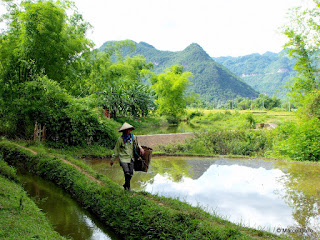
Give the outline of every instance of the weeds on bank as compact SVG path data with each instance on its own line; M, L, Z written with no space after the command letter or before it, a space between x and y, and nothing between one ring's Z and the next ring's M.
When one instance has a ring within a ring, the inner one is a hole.
M265 152L266 152L272 149L271 133L266 131L254 131L236 130L232 131L224 130L217 130L203 131L194 133L195 136L186 141L186 143L181 143L169 144L165 146L159 146L159 151L169 154L173 154L182 153L186 154L207 155L231 155L254 156L264 156Z
M0 193L0 239L66 239L55 232L45 216L45 215L27 195L23 189L18 183L9 179L16 179L16 170L12 167L7 165L7 164L0 156L0 186L1 184Z

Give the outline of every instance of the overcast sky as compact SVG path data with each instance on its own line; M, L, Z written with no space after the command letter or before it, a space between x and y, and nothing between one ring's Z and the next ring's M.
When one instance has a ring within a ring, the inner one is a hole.
M96 47L100 47L105 41L130 39L138 42L143 41L148 43L160 50L178 51L182 50L192 43L198 43L211 57L226 56L240 56L253 53L280 52L286 39L279 33L278 28L284 24L289 8L307 4L311 0L89 0L74 0L79 11L94 27L93 32L88 36L96 43Z
M180 51L192 43L198 43L211 57L226 56L241 56L253 53L280 52L285 42L285 38L279 31L279 27L284 26L289 8L308 4L312 0L74 0L79 12L84 16L85 20L91 23L94 28L87 36L95 42L97 48L107 41L114 40L124 40L128 39L138 42L143 41L149 43L159 50Z

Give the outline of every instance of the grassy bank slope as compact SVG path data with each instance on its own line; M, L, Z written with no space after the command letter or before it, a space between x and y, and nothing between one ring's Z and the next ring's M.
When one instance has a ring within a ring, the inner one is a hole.
M44 154L36 155L11 143L3 140L0 144L0 152L2 152L4 158L10 165L27 169L27 170L52 181L59 185L71 194L80 203L100 218L103 223L113 228L116 233L122 236L126 239L279 239L279 237L266 232L241 227L221 219L215 217L203 211L199 208L192 207L188 204L184 204L175 200L156 197L146 193L135 193L123 191L122 188L104 176L100 178L101 184L97 183L81 172L60 159L54 158Z
M0 239L55 239L57 240L66 238L60 236L57 232L55 232L43 213L36 205L26 194L26 193L21 186L12 180L11 180L6 177L14 178L14 172L9 166L5 166L4 161L0 159L0 235Z

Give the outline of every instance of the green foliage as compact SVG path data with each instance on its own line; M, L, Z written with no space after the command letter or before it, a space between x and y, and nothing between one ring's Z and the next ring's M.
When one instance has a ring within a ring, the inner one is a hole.
M319 63L318 65L320 43L319 39L320 27L318 19L320 15L320 1L314 0L314 8L310 9L295 8L291 10L290 22L284 27L283 32L287 37L288 41L285 47L289 51L289 55L295 59L294 69L297 71L297 75L288 86L291 99L300 107L298 111L300 115L301 122L297 123L287 123L278 128L278 132L277 141L275 145L275 152L295 160L304 161L319 161L320 157L319 152L319 138L320 134L319 115L319 91L320 87L319 82Z
M16 169L8 165L3 159L1 155L0 156L0 175L2 175L7 178L12 180L16 180Z
M186 95L186 105L191 108L204 108L211 104L206 102L201 98L200 94L194 93L196 92L191 92Z
M191 120L195 117L199 117L204 115L202 112L198 111L193 111L189 113L188 114L187 119L190 120Z
M154 98L154 94L150 87L145 85L139 84L132 84L129 88L126 84L122 83L117 86L111 86L104 91L100 93L100 98L104 109L107 109L111 111L113 117L120 116L126 117L127 116L133 116L137 117L142 116L148 116L150 109L155 108Z
M211 112L207 114L203 114L199 116L194 116L194 118L190 120L191 123L196 124L202 124L206 126L205 128L208 129L215 129L232 130L236 130L251 129L255 128L255 125L258 120L257 116L253 116L253 114L252 113L248 113L242 114L238 112L233 113L233 115L230 111L226 111L224 112L220 111L218 112L211 113L213 112Z
M76 11L62 2L57 3L49 1L22 1L20 5L14 4L9 4L9 12L3 16L7 22L7 28L5 32L1 34L0 39L1 48L0 57L2 65L1 73L5 81L28 81L32 75L37 74L44 73L50 78L58 81L62 81L67 72L73 67L74 60L81 53L88 50L92 47L92 43L84 37L89 26ZM67 16L66 11L72 11L71 17ZM29 67L32 63L32 68Z
M42 76L36 80L21 84L21 97L14 102L17 105L15 109L10 108L2 109L3 119L9 119L4 122L10 122L10 126L2 130L7 135L17 135L21 137L32 137L35 121L46 127L46 140L59 144L78 145L97 143L111 147L116 137L114 129L115 125L112 120L109 120L102 116L102 114L92 108L88 107L89 103L85 103L84 99L77 99L71 96L54 81Z
M191 140L188 144L192 149L193 144L197 144L197 142L200 142L206 146L206 152L215 155L239 155L252 156L263 155L265 151L269 150L273 147L268 137L268 133L264 131L246 131L242 130L232 131L216 129L205 132L200 132L195 134L196 137Z
M32 138L34 127L36 122L47 128L46 139L57 146L70 145L82 145L95 143L111 147L115 138L114 128L116 124L111 120L106 120L102 115L102 108L110 110L114 118L118 115L129 116L146 116L154 105L153 93L148 86L142 85L142 80L146 78L153 65L140 56L123 59L119 52L120 47L131 46L131 42L123 41L103 52L89 51L93 45L85 36L90 26L77 12L73 2L67 1L21 1L19 5L10 1L6 2L9 11L1 17L6 24L6 29L0 36L0 57L1 61L0 76L0 133L11 137ZM117 54L117 59L113 62L112 55Z
M194 137L189 139L184 144L180 143L169 144L165 146L160 146L159 149L162 152L168 154L183 154L212 155L228 155L251 156L265 156L266 153L272 150L273 147L272 134L268 132L264 131L235 130L234 130L210 129L211 130L196 132Z
M171 155L182 153L184 153L189 150L188 149L186 145L181 143L171 143L173 144L162 145L158 146L159 150L167 154L173 154Z
M253 99L245 98L240 97L233 100L229 100L227 103L222 106L222 108L230 109L247 110L251 109L260 110L264 110L266 109L271 110L275 108L277 108L281 106L281 101L275 96L271 97L271 99L268 95L262 94L260 94L258 98Z
M298 103L302 103L305 96L306 96L311 92L319 89L319 63L318 65L320 43L319 39L320 27L318 20L320 13L320 4L318 0L313 0L315 7L311 9L309 8L305 9L299 8L291 9L290 14L290 23L284 26L283 33L287 36L288 40L285 46L288 50L290 56L296 60L294 68L297 71L297 75L288 86L291 97Z
M152 88L157 95L156 103L158 108L157 107L158 114L167 116L167 118L169 123L177 123L179 119L184 112L186 107L185 92L187 87L190 83L189 78L193 75L188 72L183 72L183 66L179 65L167 69L165 73L155 76L151 80Z
M280 154L284 156L288 157L294 160L303 161L320 161L320 150L319 146L320 132L320 121L317 119L313 119L299 124L291 122L285 123L278 127L275 134L275 138L276 144L274 145L274 149L275 155Z
M137 56L132 58L128 57L123 59L119 52L119 47L124 47L130 45L129 41L118 42L118 45L112 45L105 49L105 52L99 52L95 50L88 54L83 54L81 58L78 60L81 67L78 71L68 77L68 81L64 85L72 95L85 97L94 94L97 98L98 105L103 108L109 110L114 118L120 116L145 116L149 114L150 109L154 108L154 95L149 86L143 84L142 80L149 74L152 67L152 63L147 63L143 56ZM113 61L113 55L117 55L117 59Z
M315 118L320 119L320 90L315 90L306 95L303 102L302 106L298 109L298 114L300 117L300 118L308 120L309 119Z

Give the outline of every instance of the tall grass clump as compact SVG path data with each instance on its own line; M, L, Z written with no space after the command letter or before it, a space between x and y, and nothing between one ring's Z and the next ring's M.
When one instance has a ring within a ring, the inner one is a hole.
M195 133L195 137L191 139L187 142L188 148L192 149L196 152L200 151L204 151L208 154L219 155L232 155L259 156L264 155L264 153L272 148L272 142L267 131L259 131L237 130L229 130L213 129L215 130L204 131Z
M8 165L3 159L2 155L0 155L0 175L2 175L7 178L11 180L15 180L17 181L16 169L11 166Z

